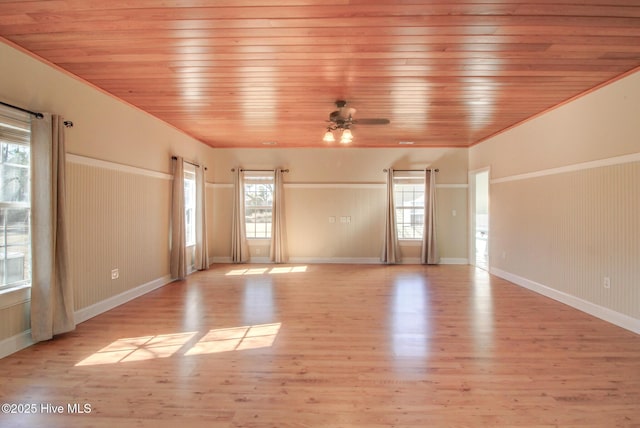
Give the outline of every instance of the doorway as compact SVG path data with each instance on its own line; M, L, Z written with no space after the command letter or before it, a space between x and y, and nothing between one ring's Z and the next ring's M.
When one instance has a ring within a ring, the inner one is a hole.
M489 261L489 242L490 236L489 223L489 177L490 173L489 168L470 172L470 205L471 211L470 220L470 262L477 267L488 271L490 266Z

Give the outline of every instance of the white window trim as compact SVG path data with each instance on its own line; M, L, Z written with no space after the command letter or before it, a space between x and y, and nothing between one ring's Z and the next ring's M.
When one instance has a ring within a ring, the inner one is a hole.
M271 238L262 238L264 237L258 238L254 238L248 237L247 239L249 242L249 244L254 244L257 246L262 245L266 245L271 243Z
M0 310L21 304L30 301L31 295L31 283L28 283L9 288L4 289L0 291Z
M402 238L404 239L399 239L398 241L401 246L410 247L421 247L422 245L422 238L418 238L410 239Z

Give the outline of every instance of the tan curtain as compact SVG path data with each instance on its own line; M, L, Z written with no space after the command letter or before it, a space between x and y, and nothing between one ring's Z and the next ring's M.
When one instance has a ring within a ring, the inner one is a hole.
M205 177L206 173L206 168L202 165L196 168L196 240L194 265L196 270L205 270L209 268L209 258L207 232L206 219L206 181Z
M69 267L68 241L66 221L65 168L65 148L63 119L56 115L44 114L44 118L32 120L31 169L31 177L32 189L31 194L32 274L31 303L31 333L34 341L47 340L58 334L70 331L75 329L74 311L74 289Z
M439 264L440 260L437 244L436 229L436 171L427 169L425 171L425 195L424 222L421 257L421 263L426 264Z
M385 217L385 227L383 249L381 257L381 262L389 264L394 264L400 262L401 260L398 243L396 222L393 179L394 175L392 167L387 170Z
M284 205L284 197L283 172L281 168L277 168L274 173L273 209L272 210L272 233L270 249L270 261L277 263L286 263L288 260Z
M233 206L232 229L232 261L235 263L246 263L249 259L249 251L246 236L246 232L244 202L244 186L243 173L239 167L234 170L234 195Z
M186 253L185 208L184 183L184 162L182 157L177 157L174 161L174 168L172 198L171 221L171 238L170 269L171 277L175 279L185 279L187 271Z

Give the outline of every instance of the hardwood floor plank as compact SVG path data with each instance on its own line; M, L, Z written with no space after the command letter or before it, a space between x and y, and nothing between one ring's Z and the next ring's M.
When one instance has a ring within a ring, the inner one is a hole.
M296 272L275 274L272 265L214 265L212 269L166 286L79 325L74 332L31 347L0 360L0 402L38 405L36 415L1 414L0 426L144 426L283 427L458 427L499 426L528 427L627 427L640 426L640 336L468 266L309 265ZM90 405L90 413L70 414L67 405ZM65 407L63 414L49 414L39 407L46 404Z

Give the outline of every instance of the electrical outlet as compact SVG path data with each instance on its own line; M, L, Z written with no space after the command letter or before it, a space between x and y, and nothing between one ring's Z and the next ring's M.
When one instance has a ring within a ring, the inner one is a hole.
M604 288L609 289L611 285L609 277L604 277L603 284Z
M119 269L117 268L115 268L111 270L111 279L114 280L119 278Z

